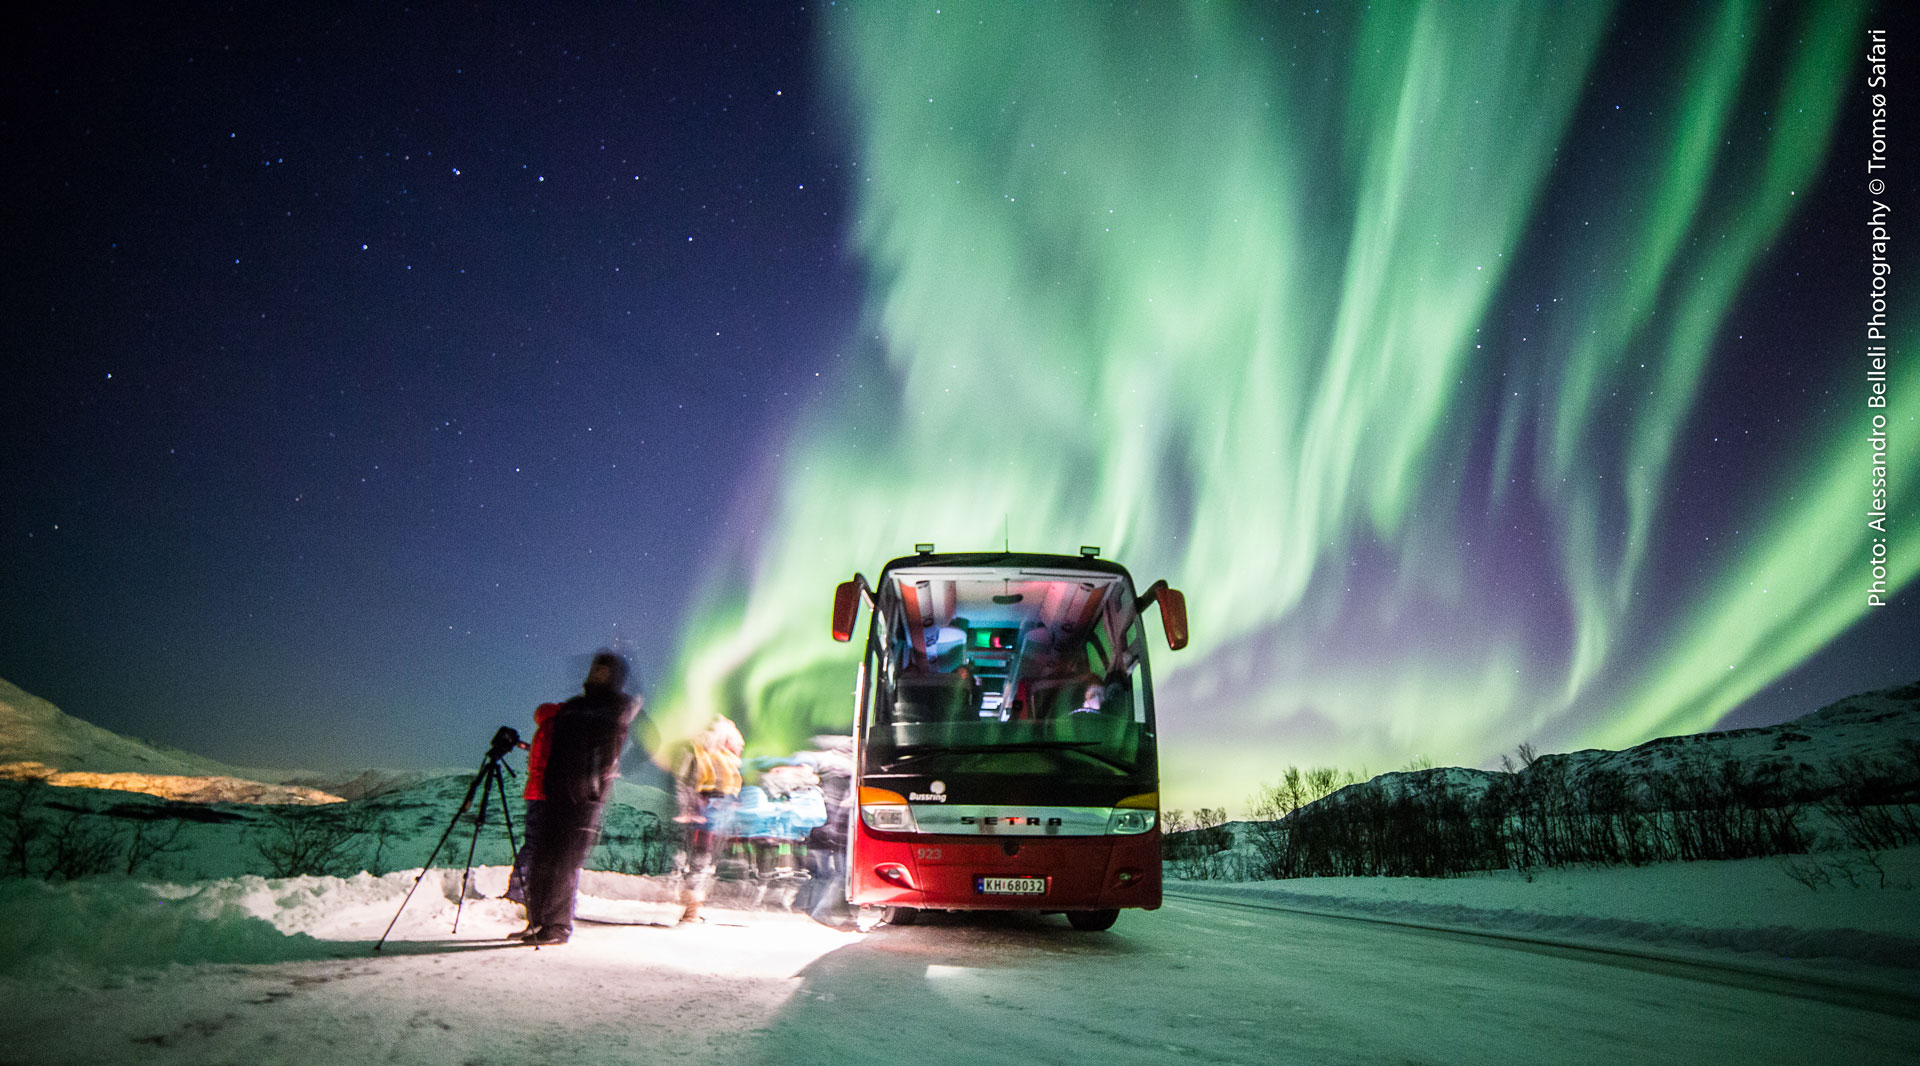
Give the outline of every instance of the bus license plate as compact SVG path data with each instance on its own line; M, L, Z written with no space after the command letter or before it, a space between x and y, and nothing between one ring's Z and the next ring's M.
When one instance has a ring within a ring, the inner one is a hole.
M976 889L979 894L988 895L1043 895L1046 891L1046 879L1042 877L977 877L976 882Z

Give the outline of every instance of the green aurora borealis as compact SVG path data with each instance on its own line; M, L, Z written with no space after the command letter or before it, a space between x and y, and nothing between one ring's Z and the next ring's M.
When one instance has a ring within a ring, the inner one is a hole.
M833 583L932 540L943 550L1102 548L1145 584L1163 575L1188 592L1194 643L1176 656L1154 641L1168 805L1236 804L1286 762L1391 768L1415 756L1476 766L1526 740L1553 751L1700 730L1831 642L1865 613L1867 417L1859 370L1865 291L1809 313L1833 350L1805 353L1807 399L1777 403L1724 469L1702 463L1701 414L1771 390L1742 360L1789 366L1774 337L1742 333L1767 298L1749 288L1807 204L1857 99L1865 14L1857 6L1702 5L1643 28L1601 4L1396 4L1278 13L1239 4L842 5L822 17L823 63L857 152L856 245L871 277L866 337L849 340L839 404L802 413L741 539L716 568L666 705L681 720L726 708L762 751L847 722L854 655L826 635ZM1893 376L1891 585L1907 586L1920 563L1916 502L1920 373Z

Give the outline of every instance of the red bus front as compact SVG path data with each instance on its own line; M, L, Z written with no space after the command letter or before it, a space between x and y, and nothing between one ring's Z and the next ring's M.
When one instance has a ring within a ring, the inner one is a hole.
M1158 585L1148 599L1138 598L1125 569L1100 559L1026 555L924 555L894 560L870 590L861 578L844 586L836 608L835 636L850 635L855 593L869 594L874 610L856 700L857 802L850 818L847 893L855 906L909 909L1065 911L1079 928L1106 928L1122 908L1157 908L1162 901L1155 720L1141 607L1158 601L1167 615L1169 641L1184 644L1184 604Z
M1083 911L1131 908L1156 909L1161 904L1160 835L1151 795L1135 798L1149 806L1111 809L1135 816L1134 823L1151 826L1143 832L1126 835L1103 835L1076 836L1009 833L995 821L1041 819L1043 824L1058 817L1044 808L989 808L1022 813L965 815L953 808L951 820L981 826L976 832L884 831L871 828L874 819L901 820L899 794L869 786L863 789L861 819L856 826L850 875L852 899L856 904L924 909L1029 909ZM930 812L918 811L904 804L909 825L925 819ZM1072 809L1084 816L1098 809Z

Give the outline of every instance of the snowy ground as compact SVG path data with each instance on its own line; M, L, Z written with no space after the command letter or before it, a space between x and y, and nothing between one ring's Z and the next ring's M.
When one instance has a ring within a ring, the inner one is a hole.
M1126 913L1110 933L1076 933L1057 915L930 916L920 925L861 934L832 930L793 914L712 909L706 925L670 927L677 910L659 882L590 871L573 942L538 951L501 939L522 924L518 909L497 899L505 871L483 865L454 932L459 875L433 870L401 910L415 873L269 880L253 876L277 830L267 810L242 804L187 805L97 788L48 789L36 802L49 834L71 816L126 835L132 825L183 826L175 848L145 866L154 877L0 880L0 1065L100 1063L654 1063L687 1058L709 1063L1157 1063L1173 1061L1268 1063L1920 1063L1920 847L1866 857L1833 850L1785 859L1493 874L1446 880L1347 878L1262 883L1170 882L1162 911ZM198 772L181 754L133 747L0 689L0 755L78 760L93 771ZM349 861L380 867L427 860L470 781L456 773L353 799L382 819L382 836ZM462 823L438 861L500 863L511 853L497 817L477 839ZM619 825L663 809L664 793L622 781ZM1790 868L1825 874L1818 892L1788 876ZM1821 719L1835 737L1855 719L1836 713ZM372 948L398 912L391 938L377 955Z
M939 917L922 926L860 934L833 931L796 915L715 911L708 924L670 929L672 905L587 896L581 913L620 924L582 922L571 944L537 951L497 939L520 924L517 908L496 899L468 899L452 934L458 873L426 876L381 953L372 952L413 876L221 880L179 885L115 879L0 883L0 917L13 936L0 964L0 1063L633 1062L694 1058L718 1062L961 1060L1150 1062L1189 1057L1231 1062L1294 1061L1716 1061L1920 1061L1920 966L1914 900L1920 848L1884 857L1894 887L1809 891L1766 861L1429 881L1345 879L1246 885L1173 884L1162 912L1128 912L1112 933L1076 934L1058 916ZM1728 963L1734 970L1668 974L1434 938L1413 930L1210 903L1202 895L1428 924L1502 930L1566 941L1635 945ZM481 869L475 887L489 897L501 888L502 870ZM1778 974L1778 987L1725 978L1726 972ZM1818 996L1792 992L1800 978L1827 982Z
M1226 899L1253 900L1294 908L1599 943L1635 944L1680 950L1711 949L1781 960L1837 960L1903 969L1920 967L1920 848L1908 848L1875 856L1887 884L1861 854L1847 852L1720 862L1668 863L1644 867L1538 870L1529 875L1512 870L1452 879L1384 878L1313 878L1251 883L1178 882L1168 891ZM1789 876L1789 869L1822 865L1838 884L1812 890Z
M857 939L795 915L719 913L700 926L583 923L570 944L536 951L501 939L524 923L516 906L494 898L466 900L454 934L458 872L435 871L400 911L412 874L267 881L252 877L180 886L105 880L58 885L19 881L0 884L0 914L18 936L0 964L0 1063L203 1062L586 1062L704 1054L720 1039L734 1043L774 1014L793 993L798 971L819 956ZM673 922L678 906L586 897L581 912L622 923ZM502 868L477 870L476 889L489 895L503 888ZM397 911L400 919L379 954L372 949Z

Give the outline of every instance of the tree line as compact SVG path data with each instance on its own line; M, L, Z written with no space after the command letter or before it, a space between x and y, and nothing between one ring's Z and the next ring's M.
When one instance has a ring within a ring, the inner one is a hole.
M426 849L447 826L439 812L426 817L407 807L369 800L320 805L263 805L240 811L228 805L126 802L100 808L59 798L60 790L39 780L0 781L0 877L63 881L105 875L162 876L177 872L168 858L190 851L195 839L190 824L222 825L220 832L238 834L254 873L267 877L346 876L363 871L378 875L426 860ZM649 811L611 804L589 868L636 874L671 873L680 838L678 827ZM503 820L496 812L483 828L478 862L492 864L513 861ZM477 811L461 813L436 863L457 863L466 857ZM402 831L408 818L417 823Z
M1582 765L1564 755L1539 756L1526 745L1496 773L1423 769L1359 781L1350 772L1289 767L1278 782L1263 786L1250 803L1254 819L1237 827L1247 847L1232 851L1236 838L1222 817L1205 825L1169 811L1166 855L1173 876L1266 879L1326 876L1449 876L1492 870L1615 865L1804 854L1822 843L1869 853L1920 842L1920 743L1906 742L1897 760L1856 757L1836 761L1819 775L1807 767L1692 754L1663 769L1631 772Z

